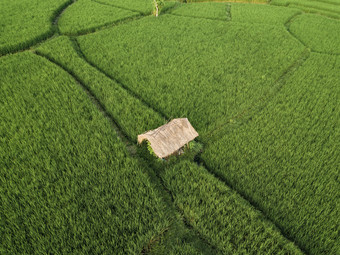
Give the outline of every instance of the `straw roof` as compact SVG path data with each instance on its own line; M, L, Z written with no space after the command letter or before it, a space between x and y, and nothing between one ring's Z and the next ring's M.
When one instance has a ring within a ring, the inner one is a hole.
M159 127L156 129L148 131L144 134L138 135L138 143L142 143L145 139L149 141L152 148L155 154L160 158L165 158L169 156L174 153L186 144L196 138L199 135L190 123L187 118L177 118L179 119L174 119L168 123Z

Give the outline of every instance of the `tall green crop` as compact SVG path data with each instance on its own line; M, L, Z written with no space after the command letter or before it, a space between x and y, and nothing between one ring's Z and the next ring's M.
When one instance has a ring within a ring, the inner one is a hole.
M0 3L0 56L8 53L26 48L52 35L55 31L55 27L52 23L56 21L55 19L61 10L71 3L71 0L43 0L45 1L37 0L2 0Z
M91 254L115 253L120 254L139 253L152 237L163 231L169 224L165 211L164 205L145 172L146 170L133 159L129 157L124 144L118 139L114 129L71 76L58 67L43 58L30 53L20 53L0 59L0 176L0 252L6 254L70 254L74 253Z
M340 57L317 54L312 54L305 64L292 75L287 81L280 92L272 99L264 109L242 123L238 124L230 124L218 141L209 145L203 154L203 158L209 167L226 180L239 192L259 206L264 213L303 249L312 254L336 254L338 250L338 242L336 237L339 230L337 222L340 216L340 209L337 205L337 199L340 195L338 179L339 166L340 128L340 112L339 103L340 97L339 77Z
M105 108L122 130L129 138L131 140L136 141L138 135L148 130L153 129L165 123L165 120L159 114L151 109L122 86L105 75L89 64L82 58L79 56L74 48L77 44L73 44L67 37L60 37L41 45L37 50L41 54L46 56L62 66L76 77L92 92Z
M289 66L297 59L304 49L303 45L289 35L283 26L274 26L228 22L175 16L171 15L163 15L157 19L149 17L90 35L82 36L78 38L81 50L90 61L106 73L120 80L124 85L151 105L162 112L169 118L184 116L188 117L193 125L198 131L202 138L217 127L254 104L274 87L276 81ZM158 33L161 26L163 33Z
M79 0L71 6L62 14L58 23L60 32L64 34L74 34L85 33L90 31L94 31L96 28L111 24L130 17L134 17L141 14L137 12L133 12L125 9L118 8L111 6L101 4L97 2L93 2L92 0Z

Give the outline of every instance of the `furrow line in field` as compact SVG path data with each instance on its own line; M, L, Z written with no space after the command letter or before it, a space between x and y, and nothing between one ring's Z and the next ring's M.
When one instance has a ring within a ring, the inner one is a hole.
M290 238L286 232L277 224L276 225L275 219L270 218L259 206L259 205L244 193L240 190L236 189L230 182L221 175L215 172L214 170L210 169L201 157L199 157L199 163L211 174L216 178L222 182L227 186L238 194L245 200L249 202L249 204L262 214L266 220L267 220L273 224L284 238L293 243L305 254L308 255L308 253L297 244L294 239Z
M125 90L132 96L141 102L146 106L151 109L155 112L157 113L165 119L169 119L169 115L168 117L166 114L159 110L154 108L153 106L146 101L140 96L133 91L128 87L120 80L107 73L89 60L88 59L82 51L78 42L76 38L72 38L70 39L74 42L75 48L80 57L84 59L88 64L103 74L108 78L115 82L119 85Z
M308 48L308 46L296 35L290 30L290 26L293 21L299 16L303 14L303 12L300 12L296 14L291 17L284 25L285 28L289 34L304 46L304 47Z
M55 16L52 22L52 25L56 27L56 31L60 32L59 31L58 26L58 22L61 16L66 10L67 8L77 1L78 0L72 0L70 1L69 1L67 5L59 12L57 16Z
M209 247L214 251L218 251L218 248L212 244L201 235L201 233L194 229L192 225L189 224L185 218L183 213L178 206L175 205L173 193L168 189L163 179L160 175L158 170L153 166L147 162L142 157L139 162L143 165L144 163L148 167L152 169L153 172L148 174L156 187L159 187L158 191L162 194L162 198L166 201L171 213L174 218L173 221L173 225L169 226L169 232L174 231L183 231L183 228L193 232L199 239L202 242ZM146 254L151 251L143 249L141 253ZM132 146L136 146L134 143ZM156 180L154 179L156 176Z
M125 143L129 142L129 143L133 142L129 139L129 137L124 134L119 126L112 116L106 109L106 108L90 89L83 83L82 83L80 79L72 73L72 71L66 68L47 56L42 54L38 52L33 52L37 55L48 60L49 61L65 71L66 72L72 77L88 96L98 109L109 121L121 140Z
M228 21L232 21L232 7L231 3L227 3L227 7L225 8L227 8L226 12Z
M273 89L270 90L265 94L257 100L256 104L249 107L245 109L233 117L232 116L231 120L244 119L243 124L251 120L251 116L256 112L259 112L266 107L266 106L280 91L284 86L285 82L288 78L291 75L307 60L310 55L310 49L305 49L297 60L294 61L273 83ZM209 141L213 142L220 137L220 132L223 132L223 128L224 128L233 122L229 120L220 125L209 134L205 138L205 140L209 139Z
M23 47L17 47L17 49L7 52L6 53L2 55L0 51L0 57L7 56L5 55L13 54L30 50L40 44L54 37L59 34L58 25L58 21L63 12L71 5L75 2L77 1L75 0L70 0L56 10L54 15L51 19L51 27L50 31L49 31L44 34L38 36L38 37L31 39L28 43L27 41L27 46Z

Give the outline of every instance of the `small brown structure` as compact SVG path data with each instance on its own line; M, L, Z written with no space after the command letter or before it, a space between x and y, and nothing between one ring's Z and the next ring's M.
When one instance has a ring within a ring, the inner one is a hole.
M187 118L177 118L179 119L174 119L168 123L159 127L156 129L148 131L144 134L138 135L138 143L142 143L144 140L148 140L155 154L160 158L166 158L171 155L180 150L180 149L198 136L198 134L195 130L190 123Z

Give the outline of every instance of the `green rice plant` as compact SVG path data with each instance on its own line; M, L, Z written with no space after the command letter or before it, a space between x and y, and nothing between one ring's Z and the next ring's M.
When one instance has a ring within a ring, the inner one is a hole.
M0 56L9 53L27 48L46 38L51 37L57 28L52 24L60 11L73 2L70 0L43 0L45 1L37 0L1 0L0 5Z
M290 31L312 50L323 53L336 54L340 54L340 21L319 16L310 14L307 14L296 17L289 27Z
M274 5L282 5L300 9L308 12L308 10L313 10L313 12L316 12L325 15L331 14L331 18L334 15L340 16L340 2L338 1L327 1L296 0L283 0L285 1L279 0L274 0L270 2L270 3Z
M151 183L146 168L141 166L136 159L131 158L109 122L70 75L52 63L32 53L25 52L0 58L0 202L0 250L2 254L112 254L139 254L152 237L164 231L170 224L162 201L159 194Z
M204 2L236 2L253 3L260 3L262 4L270 2L270 0L232 0L228 1L222 0L181 0L181 2L188 3L193 3L197 2L195 3Z
M288 8L278 6L250 4L234 3L231 7L231 12L232 20L237 22L260 23L277 25L284 24L292 17L300 12L299 10L295 10Z
M182 16L195 17L212 19L229 20L230 20L230 14L229 12L230 4L224 3L218 3L204 2L206 3L192 4L183 4L179 7L176 8L170 13Z
M96 2L114 6L115 7L123 8L129 10L133 11L137 11L146 15L150 15L152 13L153 9L153 0L95 0Z
M138 135L148 130L153 129L161 125L165 122L161 115L151 109L141 101L130 93L115 81L114 81L89 64L82 58L78 54L74 47L75 46L67 37L63 36L46 42L37 48L37 52L46 56L62 66L76 77L80 81L92 92L105 108L122 130L132 141L136 141Z
M327 17L336 19L340 19L340 14L337 14L333 12L325 11L315 8L308 7L304 7L292 4L290 4L289 7L299 9L304 12L307 13L315 14L319 14Z
M218 141L205 147L202 157L208 167L261 209L283 232L309 254L336 254L339 249L338 233L339 229L340 208L337 204L340 193L338 176L339 172L340 124L340 96L339 77L340 60L339 56L334 56L312 53L310 58L289 78L281 90L273 99L269 100L267 106L261 111L238 125L230 124Z
M304 50L304 46L290 35L283 26L262 25L242 23L226 22L216 20L200 19L170 15L163 15L156 19L149 17L78 38L81 50L89 61L109 75L115 77L132 91L169 118L184 116L188 117L203 139L217 127L254 104L276 85L276 81ZM162 27L162 33L158 32Z
M206 169L188 161L183 161L173 166L164 170L161 175L167 188L172 192L175 204L182 212L187 223L212 245L217 248L219 254L303 254L294 244L286 239L271 222L266 219L263 215L238 194L212 175Z
M126 18L133 17L140 15L139 13L98 3L91 0L80 0L71 6L62 14L58 23L60 32L64 34L79 34L94 31L99 27L114 23Z

